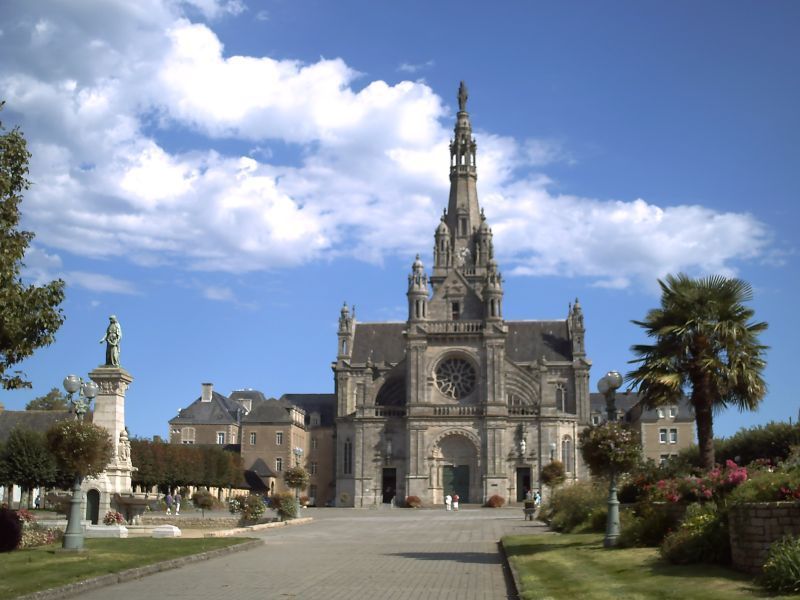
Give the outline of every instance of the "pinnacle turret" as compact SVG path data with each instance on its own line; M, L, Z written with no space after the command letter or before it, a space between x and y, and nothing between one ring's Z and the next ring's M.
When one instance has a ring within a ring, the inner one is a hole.
M427 285L428 281L424 266L420 258L418 253L412 267L412 272L408 278L408 292L407 292L409 311L409 321L418 321L427 318L428 289Z

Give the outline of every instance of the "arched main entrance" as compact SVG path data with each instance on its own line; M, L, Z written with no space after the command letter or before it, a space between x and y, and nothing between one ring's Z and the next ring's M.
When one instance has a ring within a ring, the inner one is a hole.
M438 444L441 469L441 478L442 494L458 495L462 504L474 501L478 494L475 487L479 482L478 455L476 445L467 436L456 434L451 434L443 437Z

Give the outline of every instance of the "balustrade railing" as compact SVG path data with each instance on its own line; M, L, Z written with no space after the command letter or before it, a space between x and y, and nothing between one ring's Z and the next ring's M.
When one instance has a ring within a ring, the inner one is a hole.
M454 321L432 321L426 322L421 326L430 334L477 333L481 332L483 328L483 322L479 320L458 320Z

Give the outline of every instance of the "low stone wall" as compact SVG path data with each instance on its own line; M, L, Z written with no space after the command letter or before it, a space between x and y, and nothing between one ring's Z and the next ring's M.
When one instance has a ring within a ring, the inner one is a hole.
M230 518L203 518L200 516L189 516L143 515L141 519L141 525L145 526L174 525L182 529L224 529L238 527L239 523L238 517L232 515Z
M730 508L730 535L733 564L734 568L750 573L759 573L763 567L770 545L775 541L787 534L800 535L800 502L771 502L769 503L753 503L737 505Z

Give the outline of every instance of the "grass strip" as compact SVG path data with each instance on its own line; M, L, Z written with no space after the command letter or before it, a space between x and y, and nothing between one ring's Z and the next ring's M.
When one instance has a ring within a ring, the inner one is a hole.
M545 535L509 536L502 540L506 554L515 572L521 600L573 599L588 600L689 600L693 599L714 600L733 600L741 598L754 598L797 599L797 596L771 596L756 585L750 577L722 566L698 564L694 565L672 565L661 558L655 548L604 549L602 534L546 534Z
M160 562L202 553L251 541L251 538L166 538L162 539L146 538L131 538L127 539L85 539L86 552L77 553L59 553L60 544L19 550L8 553L0 554L0 598L11 598L43 590L75 583L96 577L111 574Z

